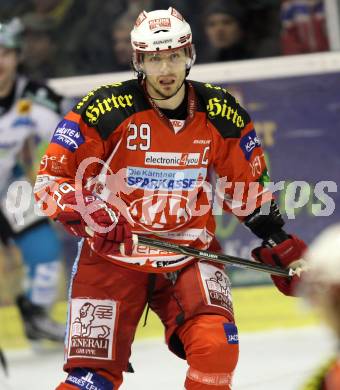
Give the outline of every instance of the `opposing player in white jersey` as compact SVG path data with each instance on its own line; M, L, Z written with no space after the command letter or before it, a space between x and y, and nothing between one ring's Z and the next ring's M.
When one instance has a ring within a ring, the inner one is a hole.
M23 320L27 338L31 340L49 339L55 341L63 341L64 327L51 319L48 314L49 309L55 300L58 287L58 278L60 274L61 245L55 232L46 218L36 213L32 196L31 175L37 150L43 141L47 142L51 136L51 129L59 120L59 109L60 97L44 85L36 83L18 74L18 70L20 54L20 39L21 27L19 21L16 19L8 23L0 25L0 170L1 174L0 187L0 235L1 241L8 254L10 246L13 242L21 253L24 264L27 270L25 291L15 299ZM43 156L43 164L50 162ZM55 164L62 164L62 161L54 161ZM17 202L21 196L19 209Z
M334 356L319 369L317 371L301 390L336 390L340 389L340 224L335 224L324 230L311 245L309 250L306 255L309 263L309 268L304 277L302 287L305 296L309 301L318 311L334 333L336 344L336 348Z

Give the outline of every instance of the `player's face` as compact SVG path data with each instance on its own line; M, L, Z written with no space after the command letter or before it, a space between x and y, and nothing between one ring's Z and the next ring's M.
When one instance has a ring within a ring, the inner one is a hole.
M241 41L243 34L240 23L234 18L227 14L217 13L209 16L208 17L205 22L205 31L209 42L214 48L218 49L229 48Z
M171 50L171 51L148 53L144 55L143 70L146 75L147 82L158 95L160 97L168 97L173 95L180 87L186 75L186 67L187 57L184 49Z
M6 90L11 87L12 83L14 82L18 64L18 55L16 49L10 49L0 46L0 92Z

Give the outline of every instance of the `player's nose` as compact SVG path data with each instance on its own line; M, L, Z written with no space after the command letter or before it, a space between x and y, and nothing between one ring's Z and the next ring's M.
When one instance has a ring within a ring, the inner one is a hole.
M167 59L163 59L161 63L160 69L160 73L163 74L167 74L169 72L170 68L170 64L168 60Z

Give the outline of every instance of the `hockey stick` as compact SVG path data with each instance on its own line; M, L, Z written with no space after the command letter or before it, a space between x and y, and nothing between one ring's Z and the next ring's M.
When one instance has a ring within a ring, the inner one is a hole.
M199 249L158 240L138 235L138 243L157 248L168 250L175 253L179 253L190 256L202 259L211 260L218 263L224 264L228 264L239 267L251 269L268 273L279 276L289 277L294 275L295 271L292 269L285 269L257 262L237 257Z
M228 264L239 267L260 271L279 276L288 277L295 275L296 271L292 268L286 269L281 268L237 257L204 250L202 250L186 246L158 240L143 236L133 234L134 242L156 248L167 250L171 252L178 253L198 258L212 261L223 264ZM88 234L92 237L94 233L89 227L84 228Z
M8 366L7 361L4 354L3 350L0 347L0 365L1 365L6 377L8 376Z
M7 360L3 351L1 347L0 348L0 366L2 372L0 372L0 388L3 390L13 390L13 388L10 382L8 367Z

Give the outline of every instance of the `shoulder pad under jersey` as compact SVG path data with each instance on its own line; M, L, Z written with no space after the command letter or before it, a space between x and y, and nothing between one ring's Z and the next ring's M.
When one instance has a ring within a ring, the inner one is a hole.
M142 89L137 80L130 80L123 82L119 82L102 86L92 91L74 106L73 111L80 114L85 123L92 127L96 128L103 140L107 139L110 135L122 122L135 113L150 109L150 105L145 97Z
M192 81L190 81L194 88L198 99L198 111L206 112L207 116L210 121L219 132L223 138L239 138L242 130L250 121L249 114L242 108L234 97L223 88L219 86L215 86L211 84Z
M55 92L49 87L43 83L31 80L28 80L23 90L21 98L28 99L35 103L39 104L57 113L60 113L60 105L63 98Z

